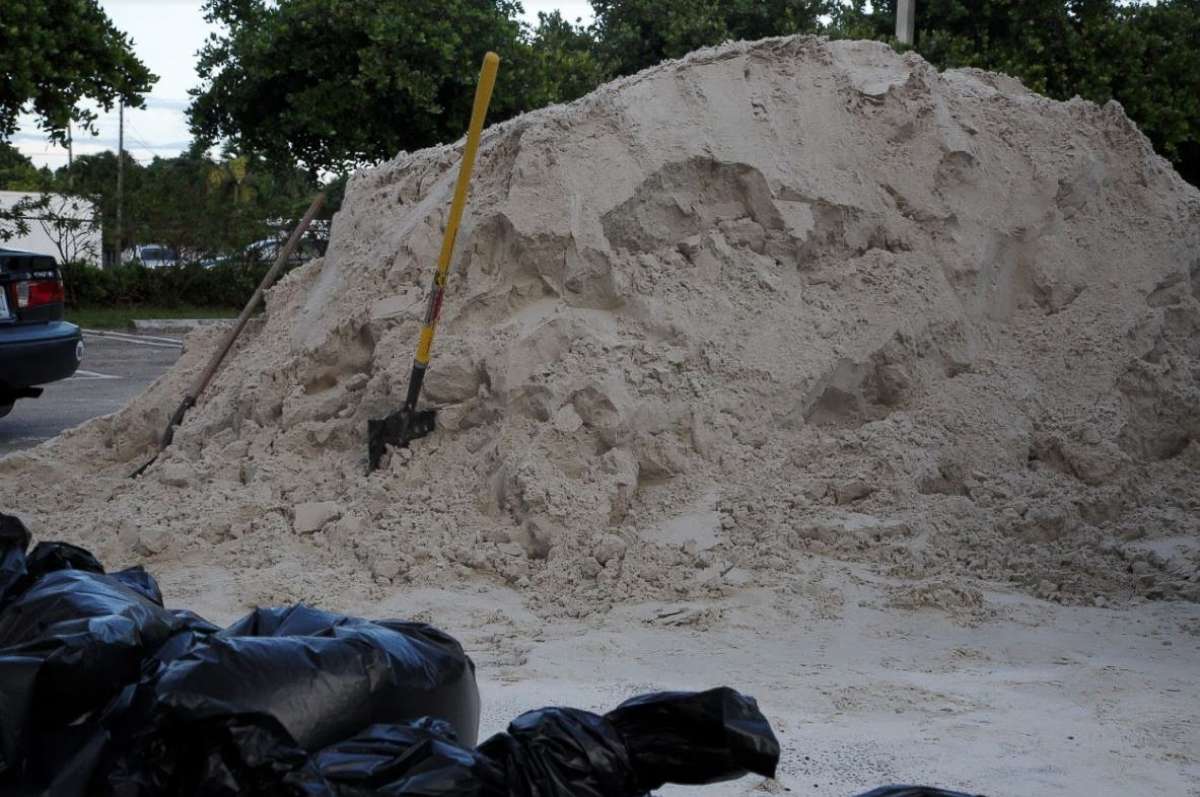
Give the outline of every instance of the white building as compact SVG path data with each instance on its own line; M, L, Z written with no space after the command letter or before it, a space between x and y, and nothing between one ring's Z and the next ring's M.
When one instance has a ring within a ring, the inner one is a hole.
M29 229L25 235L16 235L6 241L0 241L0 248L22 250L54 256L57 261L74 260L100 266L102 256L102 233L99 215L91 202L75 196L7 191L0 191L0 210L8 210L25 201L29 203L38 202L38 206L22 214ZM39 202L44 197L44 206Z

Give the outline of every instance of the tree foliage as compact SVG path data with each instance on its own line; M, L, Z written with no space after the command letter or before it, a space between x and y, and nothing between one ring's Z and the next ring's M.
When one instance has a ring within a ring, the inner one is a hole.
M54 193L33 194L17 203L15 210L27 224L34 221L55 247L59 257L59 262L73 262L83 260L92 260L100 254L96 246L94 235L98 228L93 206L81 197Z
M1186 179L1200 186L1200 0L1161 0L1155 4L1141 4L1121 9L1119 23L1108 28L1107 42L1111 42L1113 62L1101 63L1096 88L1086 87L1080 93L1098 100L1110 96L1117 99L1153 142L1160 153L1171 159ZM1105 53L1095 50L1090 55L1096 62L1103 62Z
M273 264L270 260L231 259L209 266L189 263L163 268L151 268L133 262L102 269L77 262L63 262L62 267L67 304L71 307L105 307L147 305L158 307L215 307L242 308Z
M0 5L0 185L17 190L41 189L52 180L49 174L34 169L7 141L17 129L20 113L30 111L51 140L64 144L69 126L75 121L83 130L94 132L95 111L82 103L86 101L107 110L120 101L137 108L143 104L142 96L157 79L133 53L130 39L113 25L96 0L1 0ZM0 242L28 233L27 207L0 208Z
M511 63L520 64L518 5L510 0L446 0L437 4L396 0L291 0L277 4L259 0L206 0L206 18L227 27L227 33L214 35L200 54L198 70L202 85L194 91L189 117L194 135L203 141L231 140L239 151L261 153L276 163L302 163L313 169L336 171L350 164L379 161L400 151L458 139L466 126L479 67L485 52L494 50ZM503 69L490 116L498 120L524 110L521 81L526 69Z
M80 104L86 99L108 111L121 99L129 106L141 107L143 95L157 79L133 53L130 39L113 25L96 0L4 0L0 5L0 141L9 137L16 131L18 116L23 110L30 109L52 140L63 142L70 121L80 122L84 130L92 130L96 114Z
M49 170L39 170L30 159L6 142L0 142L0 191L15 191L26 192L37 191L53 179ZM24 199L11 203L0 204L0 245L17 236L27 235L31 229L29 216L33 209L31 201Z
M117 159L113 151L78 156L71 165L52 172L19 164L5 171L4 151L0 148L0 178L9 172L21 176L21 184L0 180L0 188L30 191L35 197L11 209L13 218L6 228L10 235L28 233L31 223L49 222L51 239L67 237L68 252L60 252L64 258L80 249L70 243L83 228L71 221L70 204L81 199L93 203L103 233L103 249L108 253L138 243L167 245L189 260L228 254L256 240L276 235L278 225L286 226L298 219L320 187L308 172L295 168L275 168L260 158L242 157L215 159L193 151L174 158L156 158L146 165L126 157L124 172L124 200L121 229L117 226L116 187ZM30 169L36 179L27 181Z
M1077 95L1101 103L1117 99L1163 155L1173 160L1185 177L1200 184L1200 0L1161 0L1157 3L1110 0L1061 0L1057 2L1021 3L1010 0L922 0L918 3L915 50L939 68L972 67L1002 72L1018 78L1031 89L1061 100ZM836 36L892 40L897 0L883 0L870 4L862 0L852 0L838 7L831 29Z
M609 79L595 52L595 41L589 28L565 20L559 11L548 13L539 13L539 22L530 35L515 48L520 57L517 66L525 70L523 99L521 106L527 110L577 99Z
M597 51L609 76L630 74L666 59L680 57L695 49L729 40L752 40L771 36L820 31L821 17L833 10L834 0L590 0L595 16L594 32Z
M154 80L94 0L0 0L0 188L78 195L95 203L108 247L135 242L167 244L195 257L228 252L271 233L269 219L296 219L317 188L316 173L342 174L331 184L335 208L349 168L462 136L467 122L480 62L486 50L498 51L504 62L489 118L494 122L544 105L576 99L605 81L722 41L811 31L894 42L895 0L592 0L595 22L585 27L551 12L530 26L520 22L517 0L205 0L207 18L223 27L202 50L188 118L196 140L188 153L143 165L126 160L123 229L116 229L116 154L77 157L70 169L39 169L4 141L21 109L33 109L45 129L60 140L69 120L91 121L81 104L86 99L108 108L119 99L135 106ZM1047 0L918 0L916 50L940 68L970 66L1010 73L1034 90L1062 100L1077 95L1102 103L1115 98L1186 178L1200 184L1200 0ZM206 154L216 141L226 148L220 159ZM0 239L13 231L0 211Z
M207 18L226 26L227 32L213 37L202 52L198 71L202 80L188 112L194 136L204 143L230 139L239 150L261 153L274 162L301 162L311 169L334 171L391 157L397 152L459 139L466 126L480 61L487 50L498 51L504 63L489 116L494 122L548 104L576 99L610 78L730 38L751 38L816 29L833 0L596 0L597 23L589 29L564 19L559 13L541 14L532 29L517 20L520 6L512 0L451 0L441 3L417 3L404 0L206 0Z
M115 152L106 151L95 154L77 156L69 166L63 166L54 173L51 181L43 186L47 190L55 188L87 198L95 204L103 238L102 246L107 253L116 248L118 239L126 241L133 240L131 233L136 217L135 206L140 195L143 169L137 162L127 157L125 161L124 188L126 199L126 210L124 216L124 230L118 232L116 206L117 158Z
M0 142L0 190L14 191L35 189L48 177L48 172L44 173L36 167L30 159L14 147L6 142Z

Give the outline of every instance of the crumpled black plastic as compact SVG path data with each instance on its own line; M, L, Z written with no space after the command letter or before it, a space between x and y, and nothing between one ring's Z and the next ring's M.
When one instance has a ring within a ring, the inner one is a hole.
M16 518L0 514L0 793L69 795L288 795L320 797L479 795L483 797L640 796L666 782L702 784L753 773L773 777L780 746L753 699L725 687L698 693L665 693L636 697L603 716L571 708L547 708L521 715L502 733L473 748L480 710L473 664L453 638L427 625L394 621L370 622L302 606L256 610L223 631L188 611L165 609L155 579L139 568L108 574L84 549L60 543L39 544L26 556L29 534Z
M163 609L157 586L141 568L105 575L98 561L82 548L60 543L40 543L26 556L24 550L30 536L17 519L0 514L0 561L4 562L0 591L0 777L38 781L38 769L53 772L61 768L63 751L74 746L84 749L95 745L95 730L83 722L117 697L124 687L140 678L144 663L171 639L215 632L218 628L187 612L171 612Z
M607 795L641 795L667 783L702 785L736 778L751 772L773 778L780 753L779 745L755 701L729 688L719 688L697 693L683 692L655 693L632 698L603 716L572 708L547 708L523 714L511 723L506 733L487 739L478 749L509 772L509 794L525 797L547 794L589 797Z

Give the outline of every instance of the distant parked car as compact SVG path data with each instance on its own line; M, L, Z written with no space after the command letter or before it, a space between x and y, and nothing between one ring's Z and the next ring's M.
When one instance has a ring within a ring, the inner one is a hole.
M286 239L271 238L253 242L231 255L209 258L199 261L202 266L209 268L219 265L254 263L273 263L286 243ZM288 264L294 266L324 255L326 241L315 237L305 236L288 259Z
M156 268L174 266L178 265L182 262L178 252L168 246L156 244L136 245L125 251L122 256L123 262L138 262L149 268Z
M286 239L278 239L272 238L254 242L246 246L243 250L243 256L248 260L257 260L267 262L274 262L286 243ZM289 264L299 264L323 255L323 247L318 240L308 237L303 237L289 258Z
M74 374L82 359L83 347L80 330L76 325L64 321L64 292L61 274L54 257L21 251L0 249L0 418L10 413L17 399L38 397L42 391L39 386L67 378Z

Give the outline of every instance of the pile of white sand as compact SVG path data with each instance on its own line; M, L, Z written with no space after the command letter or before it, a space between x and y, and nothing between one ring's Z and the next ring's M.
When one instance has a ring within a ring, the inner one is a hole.
M905 582L894 603L973 611L980 599L972 580L1011 581L1045 597L1071 602L1120 601L1133 597L1200 600L1200 193L1183 182L1116 105L1048 101L1005 77L967 69L940 74L921 59L877 44L799 37L711 48L603 87L584 99L497 125L486 132L424 400L439 409L440 430L366 476L366 421L399 408L459 159L458 145L406 154L352 179L325 258L293 272L270 293L266 323L250 330L160 462L136 483L125 476L145 458L218 333L197 332L176 369L120 413L91 422L37 449L0 460L0 504L26 517L37 534L81 542L110 564L140 561L177 582L217 571L244 604L305 599L332 608L381 596L400 583L448 585L481 577L515 584L542 616L589 613L624 600L716 596L749 584L768 586L812 555L869 561Z

